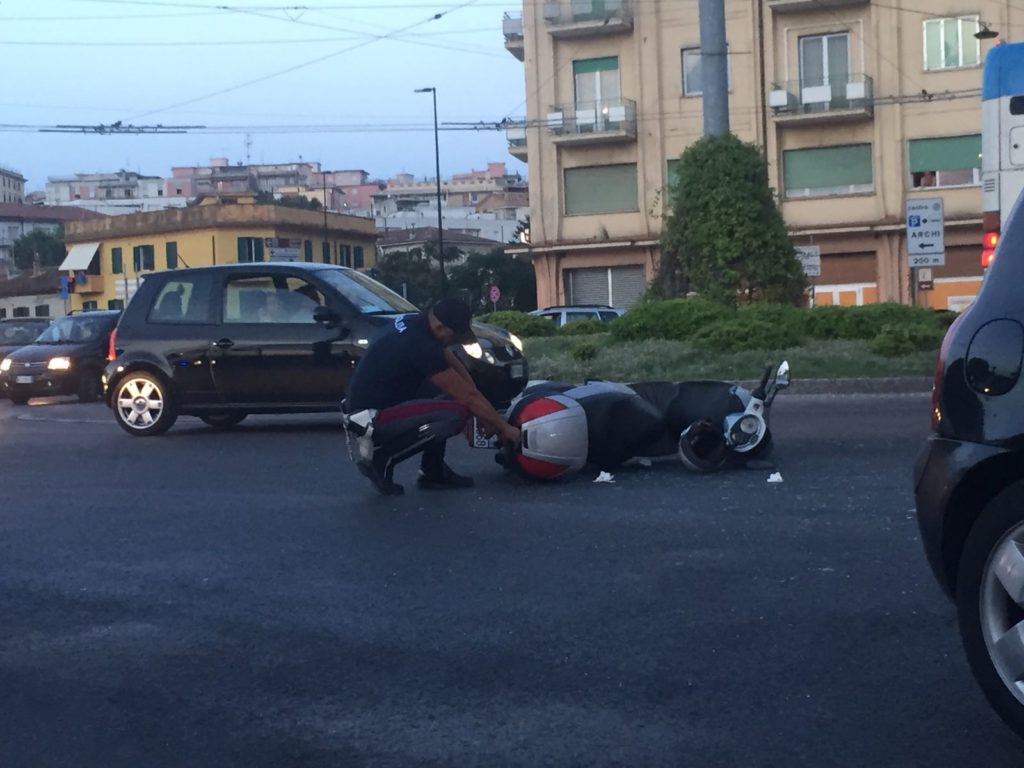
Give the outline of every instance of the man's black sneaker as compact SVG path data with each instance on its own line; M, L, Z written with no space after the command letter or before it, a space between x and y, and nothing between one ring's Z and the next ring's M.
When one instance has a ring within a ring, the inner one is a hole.
M387 475L383 469L373 462L363 461L357 461L358 470L371 481L379 493L383 495L400 495L404 494L404 489L402 485L393 482Z
M422 490L436 490L470 488L474 486L474 482L473 478L457 474L446 463L439 475L431 475L425 474L421 470L417 480L417 486Z

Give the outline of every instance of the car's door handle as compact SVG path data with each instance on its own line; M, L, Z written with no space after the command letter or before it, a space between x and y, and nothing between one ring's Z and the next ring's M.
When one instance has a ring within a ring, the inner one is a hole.
M234 342L229 339L225 338L213 342L212 345L213 346L220 349L229 349L234 346Z

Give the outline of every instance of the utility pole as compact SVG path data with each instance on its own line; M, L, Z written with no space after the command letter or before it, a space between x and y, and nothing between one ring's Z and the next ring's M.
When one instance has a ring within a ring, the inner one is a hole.
M322 170L323 194L323 214L324 236L324 248L328 250L328 254L330 259L330 247L328 239L328 219L327 212L328 208L327 197L327 178L326 171Z
M444 266L444 248L442 214L442 199L439 154L439 143L436 87L428 87L414 90L418 93L431 92L433 99L434 137L435 145L435 159L437 206L438 234L438 254L440 273L441 297L445 297L447 293L447 284Z
M701 52L701 75L702 81L704 132L706 136L717 136L729 133L729 104L727 50L725 22L724 0L699 0L699 17Z

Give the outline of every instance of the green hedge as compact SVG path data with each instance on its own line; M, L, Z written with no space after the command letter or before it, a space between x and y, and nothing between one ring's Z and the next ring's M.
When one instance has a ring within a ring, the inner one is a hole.
M685 341L702 328L717 321L726 319L729 315L728 311L719 305L700 299L675 299L642 303L611 323L611 333L616 340L631 341L646 339L668 339Z
M474 318L478 321L495 325L501 327L518 336L525 337L553 336L557 329L551 320L523 312L511 311L498 311Z
M558 334L565 336L590 335L600 334L609 332L609 325L599 320L586 319L569 322L562 326L558 330Z
M734 352L750 350L777 350L800 346L803 337L795 325L790 323L775 323L754 315L739 313L735 317L715 322L698 331L692 338L692 342L697 348L722 352Z
M945 330L936 324L915 323L917 324L886 324L869 344L870 350L877 354L888 357L897 357L915 352L936 349L940 346Z
M851 307L826 306L814 308L808 312L806 328L808 333L817 338L827 339L870 340L879 335L885 326L921 326L934 329L944 329L951 322L946 313L939 313L926 308L909 306L892 303L882 303Z

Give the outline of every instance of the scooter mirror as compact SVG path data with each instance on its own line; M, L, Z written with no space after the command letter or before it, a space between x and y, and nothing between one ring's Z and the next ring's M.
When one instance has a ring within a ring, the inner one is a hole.
M790 373L788 361L783 361L780 365L777 371L775 381L775 389L782 389L788 387L790 383Z

